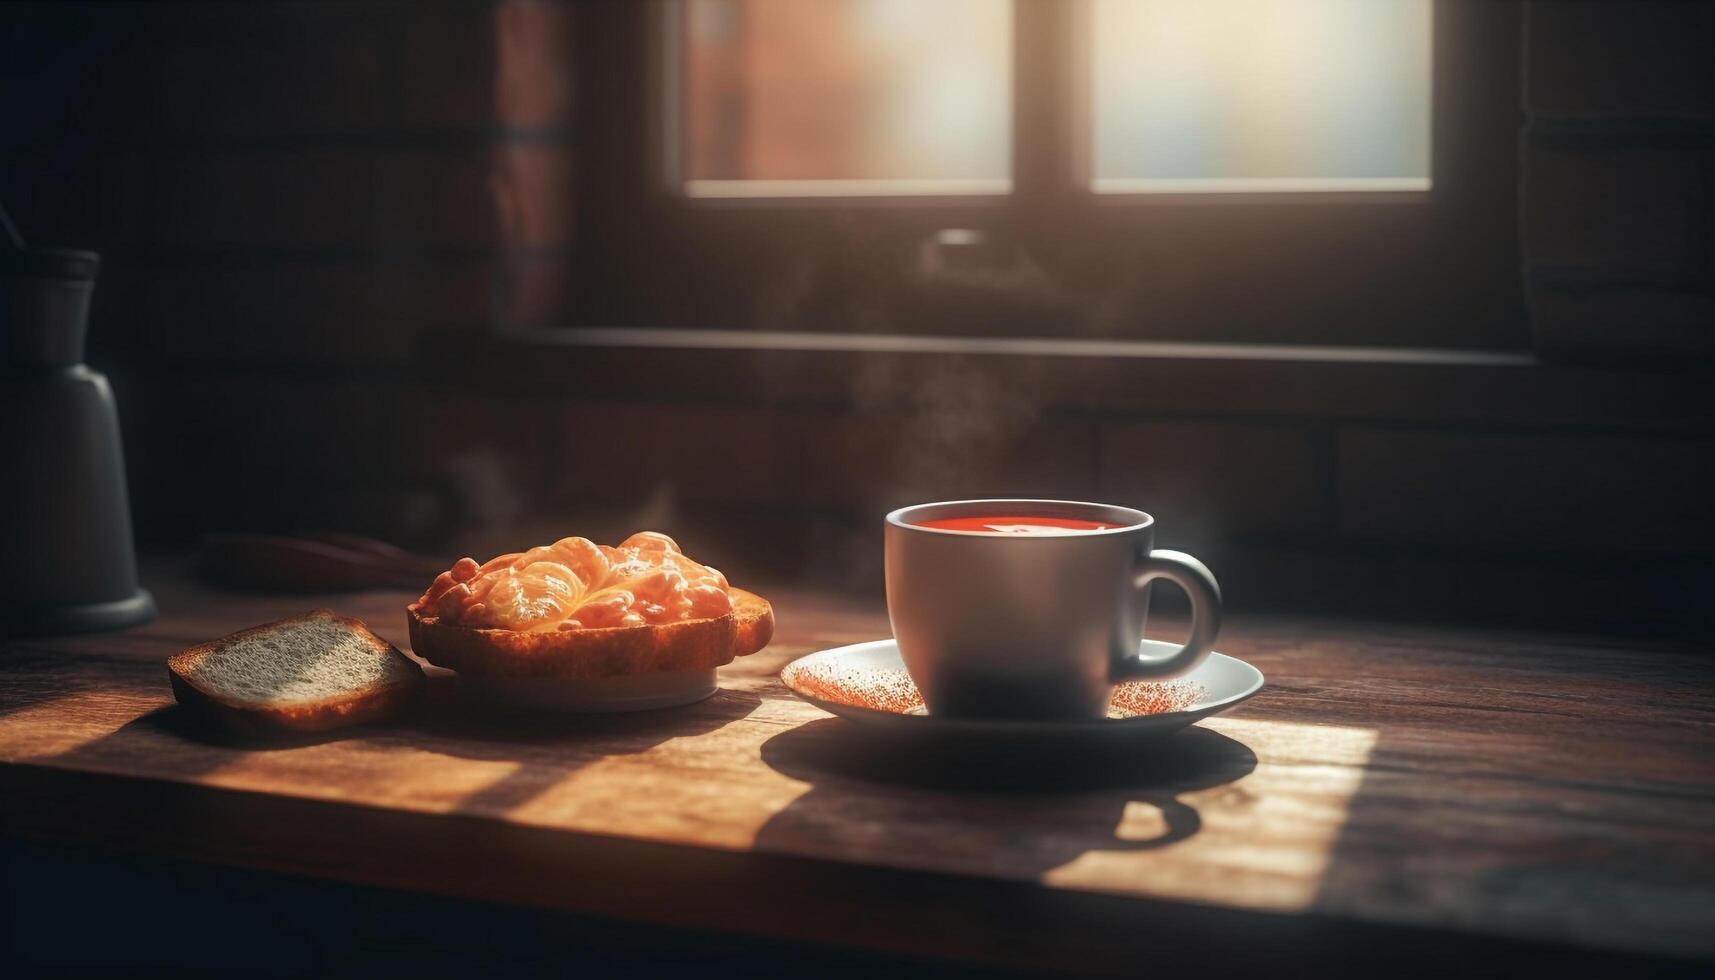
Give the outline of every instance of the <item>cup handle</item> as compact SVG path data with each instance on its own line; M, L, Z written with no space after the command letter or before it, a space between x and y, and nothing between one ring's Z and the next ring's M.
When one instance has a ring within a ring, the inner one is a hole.
M1165 579L1178 585L1191 598L1192 620L1189 639L1177 652L1163 658L1143 658L1136 653L1135 638L1130 653L1116 658L1110 667L1110 676L1113 682L1149 679L1184 673L1193 669L1205 659L1218 633L1221 614L1221 597L1219 585L1206 565L1191 555L1171 550L1154 550L1139 561L1133 586L1140 591L1155 579Z

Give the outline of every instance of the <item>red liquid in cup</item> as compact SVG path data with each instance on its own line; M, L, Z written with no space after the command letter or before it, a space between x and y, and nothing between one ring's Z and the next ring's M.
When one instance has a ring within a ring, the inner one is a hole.
M1010 535L1061 534L1098 531L1124 526L1118 524L1057 517L1009 515L981 515L916 521L915 525L926 528Z

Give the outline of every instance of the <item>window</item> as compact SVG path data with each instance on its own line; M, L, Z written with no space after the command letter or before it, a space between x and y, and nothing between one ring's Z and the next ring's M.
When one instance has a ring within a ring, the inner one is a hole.
M682 191L693 197L888 194L1003 194L1011 191L1011 16L1006 4L987 0L691 0L684 4L678 58L683 72L682 161Z
M1097 193L1186 193L1422 191L1430 190L1431 3L1420 0L1093 0L1088 29L1092 146L1090 183Z
M1494 0L669 0L588 7L580 52L585 111L576 323L878 332L1502 347L1526 343L1516 261L1517 3Z
M1089 173L1075 176L1097 193L1210 193L1429 190L1432 21L1430 0L1089 0L1076 30L1076 49L1065 69L1088 81ZM1014 4L1005 0L682 0L668 56L677 62L677 130L679 189L690 197L751 197L1003 194L1010 193Z

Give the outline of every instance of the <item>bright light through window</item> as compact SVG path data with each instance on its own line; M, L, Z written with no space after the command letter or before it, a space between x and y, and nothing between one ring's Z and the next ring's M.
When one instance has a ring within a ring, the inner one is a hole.
M1319 191L1421 191L1430 188L1432 0L1087 0L1086 63L1073 67L1090 78L1090 187L1100 193L1217 193ZM683 0L679 16L679 175L684 193L701 198L1009 193L1013 153L1013 4L1007 0Z
M1430 186L1431 0L1091 0L1092 188L1101 193L1162 193L1427 190Z
M687 0L682 6L682 184L687 195L708 197L839 196L914 194L1005 194L1011 189L1012 129L1012 6L1007 0Z

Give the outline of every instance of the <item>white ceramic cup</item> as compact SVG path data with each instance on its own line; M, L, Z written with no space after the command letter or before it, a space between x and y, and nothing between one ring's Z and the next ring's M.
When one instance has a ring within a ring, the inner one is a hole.
M950 717L1067 719L1104 717L1115 685L1123 680L1171 678L1194 669L1207 655L1220 627L1220 588L1208 568L1189 554L1153 549L1154 520L1142 511L1114 505L1059 500L995 499L925 503L893 511L885 519L885 570L889 616L905 665L931 713ZM1162 578L1181 586L1192 600L1192 623L1188 642L1169 656L1146 659L1139 654L1151 582ZM926 527L919 522L965 517L1002 515L1070 519L1111 525L1108 529L1020 535Z

